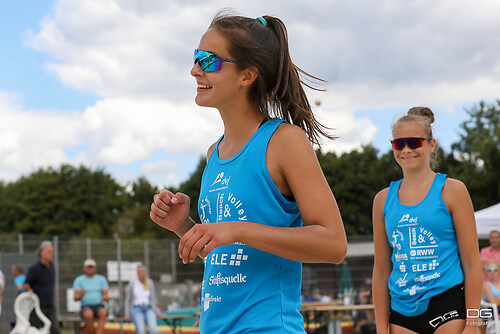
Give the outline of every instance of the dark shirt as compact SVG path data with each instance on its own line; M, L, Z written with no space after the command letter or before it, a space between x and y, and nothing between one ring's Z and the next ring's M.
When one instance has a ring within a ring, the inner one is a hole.
M55 275L55 271L54 266L51 262L50 268L46 266L40 262L37 262L30 267L26 275L25 283L29 284L34 293L36 293L40 300L40 306L42 307L53 306L54 297Z

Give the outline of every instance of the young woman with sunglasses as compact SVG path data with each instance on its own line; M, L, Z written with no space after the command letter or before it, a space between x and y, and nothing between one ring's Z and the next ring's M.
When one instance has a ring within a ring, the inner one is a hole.
M224 135L207 151L207 165L203 175L198 205L201 224L195 224L189 216L190 199L185 195L164 190L155 196L150 215L154 222L178 234L180 238L179 253L184 263L193 262L198 255L206 261L201 296L202 313L200 319L200 333L305 333L303 319L299 312L302 268L301 262L320 262L341 263L345 257L347 246L346 236L337 204L321 170L311 143L317 143L321 135L331 138L324 127L315 119L301 83L299 73L306 74L292 63L289 53L286 30L282 21L275 17L266 16L255 19L220 13L214 19L195 51L191 74L197 81L197 93L195 101L198 105L218 109L224 125Z
M496 305L500 306L500 263L495 260L487 260L486 262L485 269L488 281L484 285L483 290L483 294L487 301Z
M449 178L444 174L435 173L431 168L436 145L431 126L435 116L429 108L417 107L411 109L392 126L394 158L403 170L403 179L391 183L389 187L379 192L374 198L373 213L375 256L373 275L373 293L378 333L474 333L478 332L477 321L467 321L467 309L479 309L481 297L481 265L472 203L465 185L458 180Z

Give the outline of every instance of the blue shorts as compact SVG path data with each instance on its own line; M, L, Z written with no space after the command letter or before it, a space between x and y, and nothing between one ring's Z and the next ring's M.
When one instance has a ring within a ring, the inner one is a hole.
M464 289L463 282L440 294L430 298L428 308L423 314L417 316L407 317L393 310L390 313L389 323L403 327L422 334L434 333L437 328L448 321L459 319L466 319L466 310Z
M81 307L81 309L80 314L83 319L83 312L86 310L84 309L88 309L92 310L95 319L99 318L98 317L98 313L99 309L104 308L104 304L99 304L95 305L86 305Z

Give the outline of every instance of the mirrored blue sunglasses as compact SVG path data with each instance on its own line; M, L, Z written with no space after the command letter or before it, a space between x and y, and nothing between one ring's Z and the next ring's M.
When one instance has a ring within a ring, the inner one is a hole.
M196 49L195 48L194 55L194 65L198 62L202 70L206 72L220 71L222 67L222 63L225 62L235 63L237 62L226 58L217 56L213 53Z

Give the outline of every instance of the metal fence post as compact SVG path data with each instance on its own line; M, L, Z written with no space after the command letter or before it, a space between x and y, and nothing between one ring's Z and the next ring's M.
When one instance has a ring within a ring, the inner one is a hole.
M149 242L148 240L144 240L144 263L146 268L148 268L148 272L151 272L150 264L149 251Z
M59 259L59 247L58 236L54 236L53 239L54 249L54 253L53 264L56 271L55 287L56 313L56 318L59 319L60 313L60 304L61 306L60 298L60 294L59 290L60 284L60 280Z
M91 238L87 237L86 240L86 258L92 258L91 243Z
M118 279L119 299L119 305L122 306L122 291L121 270L121 239L116 235L115 234L117 245L117 259ZM120 334L123 334L123 330L122 321L120 321Z
M18 244L19 254L22 255L24 254L24 249L23 238L23 234L21 233L19 234L18 235Z
M176 251L175 247L174 242L170 241L171 259L171 263L172 279L172 283L177 283L176 266Z

